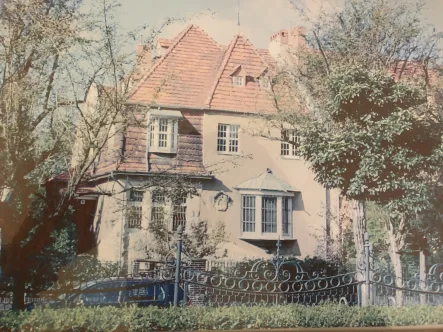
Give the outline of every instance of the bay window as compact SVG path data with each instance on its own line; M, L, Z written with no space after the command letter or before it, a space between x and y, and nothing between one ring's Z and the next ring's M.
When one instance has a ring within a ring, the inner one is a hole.
M262 232L265 233L276 233L277 231L277 198L275 197L262 197Z
M242 198L242 231L245 232L255 232L255 211L256 207L255 202L255 196L247 195L243 195Z

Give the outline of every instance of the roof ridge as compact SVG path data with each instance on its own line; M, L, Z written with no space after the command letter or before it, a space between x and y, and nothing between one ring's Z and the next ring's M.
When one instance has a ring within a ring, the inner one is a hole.
M128 99L129 99L135 94L140 87L146 80L164 61L178 44L194 25L190 23L176 38L176 39L161 58L139 81L133 88L130 93L129 92Z
M231 42L225 54L225 58L222 63L220 67L219 71L216 76L216 79L210 91L209 97L207 103L206 103L209 108L210 108L213 97L216 89L218 85L224 70L226 67L230 57L231 57L232 51L237 41L240 36L238 33Z

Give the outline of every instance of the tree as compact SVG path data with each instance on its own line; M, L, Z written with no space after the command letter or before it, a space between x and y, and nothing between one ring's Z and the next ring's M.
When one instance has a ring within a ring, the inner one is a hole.
M396 1L376 0L372 1L348 0L337 13L322 12L318 20L312 22L313 29L305 35L309 47L296 50L286 58L281 70L275 75L276 86L282 83L292 91L303 112L281 103L277 117L299 130L303 138L302 155L309 161L318 181L329 188L337 188L348 198L354 200L354 241L360 260L363 250L363 235L366 229L365 210L365 201L377 201L388 209L390 216L386 229L390 237L390 253L397 277L401 278L401 273L399 252L404 245L408 216L422 210L427 201L427 182L432 181L440 164L441 122L430 99L432 93L431 84L436 72L428 69L437 57L437 42L441 37L419 19L423 5Z
M109 139L132 125L147 125L139 115L145 113L136 108L125 108L126 95L130 88L133 71L138 68L124 49L128 41L128 35L122 36L111 16L118 3L106 0L95 1L87 14L83 9L81 0L46 1L42 0L3 0L0 6L0 67L2 75L0 79L0 150L2 154L0 165L0 213L2 278L13 288L13 309L24 309L24 291L29 287L34 291L43 286L35 284L32 274L38 267L34 266L43 255L46 260L52 260L47 251L54 243L54 235L61 230L79 187L88 180L98 156L106 146ZM61 189L55 181L47 181L63 171L65 182ZM92 87L97 87L98 98L90 100L85 97ZM152 42L154 36L161 28L153 27L146 42Z

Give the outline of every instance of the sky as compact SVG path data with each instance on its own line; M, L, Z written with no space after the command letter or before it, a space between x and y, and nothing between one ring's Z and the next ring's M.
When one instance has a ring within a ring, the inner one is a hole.
M282 29L298 25L308 25L298 14L289 0L124 0L117 13L116 19L120 22L124 29L131 30L146 23L150 26L159 25L168 17L177 18L185 18L186 22L177 22L166 28L161 36L165 38L173 38L190 23L196 24L220 44L227 45L238 32L247 37L257 48L267 48L272 34ZM436 26L437 30L443 31L443 0L425 0L427 8L425 12L426 20ZM331 10L340 5L341 0L295 0L299 2L302 1L312 16L316 14L321 6L327 6ZM237 24L238 14L238 7L240 15L240 28ZM138 42L134 41L134 49Z

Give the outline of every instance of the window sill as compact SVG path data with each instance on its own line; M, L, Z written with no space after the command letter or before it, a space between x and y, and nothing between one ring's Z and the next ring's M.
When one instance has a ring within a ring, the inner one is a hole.
M290 160L302 160L302 157L300 156L292 156L280 155L281 159Z
M250 240L273 240L277 241L280 237L281 239L282 240L295 240L295 238L291 235L281 235L283 234L277 232L275 233L268 233L248 232L242 232L240 237L239 238L239 239Z
M177 154L177 150L167 149L150 148L149 147L148 153L155 153L172 154Z
M240 155L240 152L223 152L217 151L217 154L220 155Z

